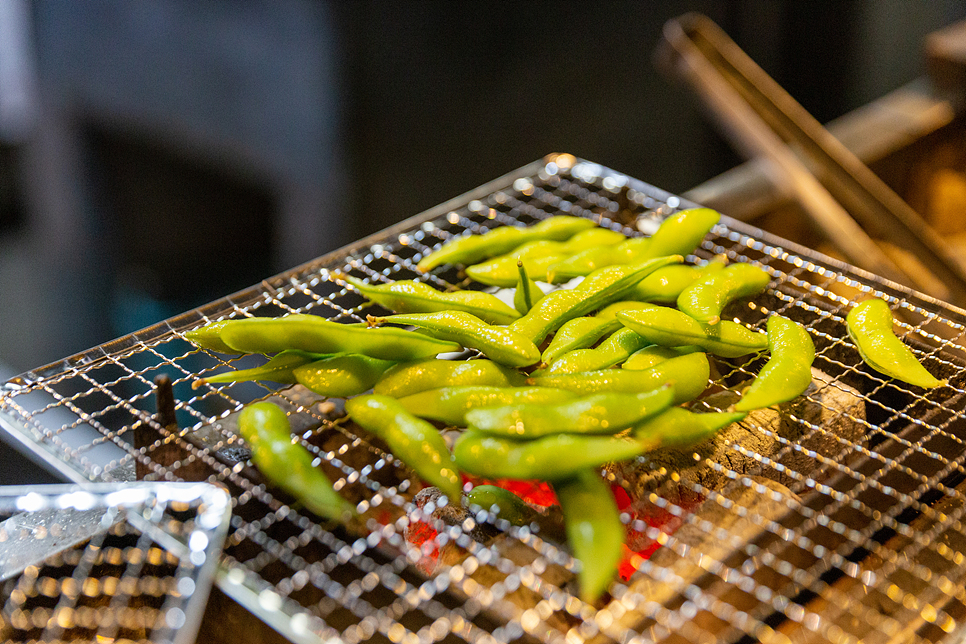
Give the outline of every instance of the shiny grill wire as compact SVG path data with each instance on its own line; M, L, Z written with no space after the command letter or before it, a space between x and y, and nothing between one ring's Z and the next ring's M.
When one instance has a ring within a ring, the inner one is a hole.
M575 562L564 544L534 527L513 528L484 509L467 513L415 503L418 481L383 445L344 417L341 400L326 400L299 387L277 388L268 383L204 384L203 376L262 364L261 356L234 357L200 350L184 339L184 332L217 319L307 312L348 323L382 311L345 286L342 273L377 282L419 278L440 289L483 288L449 266L420 277L414 263L455 234L479 233L498 225L526 225L555 214L583 216L632 236L652 231L665 216L691 204L635 179L568 155L552 155L381 233L182 316L13 379L0 390L0 423L27 450L72 481L206 480L229 488L235 503L217 584L222 590L294 641L484 644L508 642L834 642L955 641L966 618L966 496L966 419L962 416L965 312L725 217L688 261L701 262L717 255L761 265L773 278L766 294L728 310L727 315L761 331L771 312L803 322L816 344L818 379L801 400L778 413L750 416L739 433L726 433L713 449L666 461L644 456L631 466L607 469L607 478L631 500L623 515L637 544L604 602L590 607L575 596ZM344 495L358 505L361 519L345 527L323 523L259 477L233 430L233 414L247 403L268 396L289 410L295 433ZM885 378L864 366L844 328L848 308L868 295L887 299L902 335L930 371L950 382L929 392ZM756 374L765 358L716 361L710 391L738 387ZM173 382L179 428L161 426L154 416L154 379L163 373ZM729 402L719 394L702 397L696 409L726 409Z
M99 484L82 490L70 485L49 485L2 489L0 498L0 600L0 632L5 642L142 642L191 644L195 639L230 514L230 499L224 491L203 483L144 483L140 484Z

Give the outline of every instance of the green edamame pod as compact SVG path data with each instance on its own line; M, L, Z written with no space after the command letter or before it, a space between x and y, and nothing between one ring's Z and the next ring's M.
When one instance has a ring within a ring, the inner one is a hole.
M618 393L604 393L585 396L559 403L541 404L528 402L503 406L481 408L468 411L465 415L469 428L486 434L504 436L509 438L532 439L558 433L577 434L615 434L666 409L671 405L674 396L672 387L664 387L640 394Z
M484 510L492 512L512 525L521 526L530 524L536 517L535 511L526 504L522 499L506 489L491 485L477 485L465 496L465 502L468 507L476 506Z
M445 423L452 426L466 426L465 415L470 410L484 407L501 406L526 402L539 403L550 403L563 402L573 398L573 393L566 390L541 387L505 387L463 385L465 386L448 386L416 393L398 398L400 404L415 416Z
M651 237L641 238L632 245L626 242L610 253L602 251L581 254L552 266L549 271L552 275L554 281L564 280L581 275L586 275L600 267L632 263L638 263L661 256L678 255L686 256L694 251L704 237L720 219L720 214L708 208L696 208L682 211L665 219Z
M510 287L515 283L517 262L522 261L529 275L536 280L547 281L547 270L551 265L585 249L612 246L627 239L623 234L602 228L592 228L578 233L568 240L560 242L548 241L528 242L509 253L466 268L466 275L483 284Z
M679 265L668 266L660 269L645 278L628 293L627 297L634 300L672 305L676 303L681 292L697 280L709 274L718 272L725 268L725 262L716 257L703 266Z
M550 217L533 226L525 228L521 227L505 226L490 230L483 234L463 236L445 243L440 248L421 259L417 265L418 270L425 272L443 264L471 264L509 252L527 242L544 239L558 241L568 239L578 232L596 226L591 220L566 215Z
M263 365L254 368L230 371L217 374L200 379L192 384L192 388L197 388L204 384L214 384L261 380L265 380L285 384L293 384L297 382L293 373L295 368L326 358L332 357L298 351L283 351L272 358Z
M682 291L677 299L678 308L700 322L708 324L717 324L725 306L737 299L752 296L764 291L770 281L770 276L765 270L752 264L735 263L720 271L709 273L694 282Z
M238 416L238 430L251 449L251 459L257 468L267 479L299 500L311 511L321 516L343 521L355 514L355 509L333 489L331 482L321 470L313 466L314 455L293 439L288 418L284 411L273 403L260 402L249 405Z
M492 294L478 291L465 290L445 292L437 290L422 282L408 280L382 284L369 284L351 276L339 276L370 300L396 313L424 313L442 311L463 311L470 313L491 324L507 324L520 317L519 313Z
M542 375L574 373L604 369L618 364L626 360L635 352L652 343L630 329L624 328L615 332L606 339L596 348L574 350L559 357L545 368L534 372L533 375Z
M185 337L190 341L206 349L221 353L239 353L232 348L225 344L221 338L222 331L226 325L235 320L220 320L218 321L210 322L199 328L186 332Z
M684 448L696 445L710 438L729 425L743 419L748 414L744 412L725 412L697 413L678 407L672 407L636 426L632 433L635 439L641 441L649 450L661 447Z
M458 438L454 448L454 457L461 471L486 478L533 479L552 481L564 479L583 469L600 466L606 463L626 460L639 455L644 451L644 445L639 441L611 436L586 436L570 434L555 434L532 440L517 440L487 435L477 431L467 430Z
M372 326L385 323L406 324L419 327L441 340L454 341L467 348L477 349L494 362L513 367L522 367L534 364L540 360L540 351L530 339L508 327L502 327L487 324L474 315L459 311L444 311L434 313L398 314L382 317L369 316L368 321Z
M521 315L527 313L533 306L538 301L545 295L540 288L534 281L530 279L522 262L518 262L518 278L514 295L514 307Z
M467 385L480 385L500 387L515 387L525 385L526 375L513 369L509 369L489 360L479 359L462 361L430 359L416 361L397 364L389 369L374 386L374 393L399 398L420 392L438 388L442 385L454 386Z
M634 370L643 370L648 369L668 359L691 353L700 351L700 348L692 346L676 347L662 347L658 345L650 345L635 352L624 361L621 365L621 369Z
M626 326L632 329L654 344L671 347L690 345L697 346L708 352L719 356L733 358L764 350L767 346L768 339L766 334L752 330L740 324L726 320L714 325L700 323L684 313L671 308L653 305L646 308L618 313L617 317Z
M581 600L593 604L604 593L613 579L622 557L622 549L626 533L612 492L595 470L582 470L572 477L554 484L554 490L560 502L564 518L568 544L581 565L578 575Z
M587 314L621 298L624 293L653 271L663 266L682 261L682 256L671 256L651 260L640 265L607 267L588 276L578 285L572 289L561 289L548 294L541 300L524 316L510 324L508 328L520 333L536 344L542 343L546 336L557 329L567 321Z
M359 354L342 354L297 367L293 371L293 376L297 382L314 392L327 397L347 397L357 395L369 390L387 370L395 364L393 361L382 360Z
M636 371L620 369L609 369L571 374L559 374L528 378L527 383L536 386L565 389L583 394L605 392L636 393L654 390L670 383L674 389L674 404L680 404L697 398L708 386L710 375L710 364L705 354L697 352L668 359L646 370Z
M887 303L880 299L868 299L856 305L846 316L847 329L864 362L877 371L895 379L920 387L931 388L944 385L946 381L937 379L926 370L911 351L893 332L893 317Z
M815 354L814 344L806 329L792 320L773 314L767 320L767 330L770 358L758 375L733 408L737 411L749 411L792 400L804 392L812 381L811 367Z
M188 339L213 350L220 351L226 346L233 353L260 353L269 354L289 350L298 350L318 354L355 353L387 360L413 360L462 349L458 344L398 329L369 329L362 325L340 324L314 315L294 314L278 318L249 318L229 320L213 324L185 334Z
M550 364L561 356L575 350L591 346L601 338L621 328L621 323L614 317L609 319L597 316L593 317L579 317L565 322L557 331L542 355L542 363Z
M462 494L461 477L444 439L431 424L410 414L394 399L387 396L365 395L349 399L345 404L346 411L355 422L387 444L393 454L429 483L437 487L454 502L460 499Z
M644 257L645 251L651 243L649 238L643 237L634 237L611 247L604 247L590 248L552 264L547 269L547 281L551 283L559 283L568 281L576 277L587 275L595 271L609 266L633 264Z

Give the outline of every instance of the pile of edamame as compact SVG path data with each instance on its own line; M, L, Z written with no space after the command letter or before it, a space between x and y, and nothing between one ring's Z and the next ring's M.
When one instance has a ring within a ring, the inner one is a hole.
M721 217L716 211L697 207L669 216L652 236L630 239L579 217L553 216L529 228L505 227L452 240L418 261L421 272L446 264L462 264L467 275L484 284L520 289L512 307L491 293L476 291L441 292L415 280L374 286L344 275L346 285L394 314L368 318L368 324L341 324L310 315L217 321L185 334L200 346L216 352L276 354L263 367L208 376L198 385L261 379L304 386L323 396L346 398L345 412L362 428L385 441L394 455L455 503L463 499L463 473L490 479L536 479L549 482L559 497L571 550L581 563L579 578L582 599L594 603L606 590L619 564L625 532L612 493L599 474L603 464L632 459L658 447L685 447L699 443L752 411L795 399L809 386L815 349L808 331L796 322L772 313L765 334L721 317L730 302L764 292L771 278L762 268L746 263L727 265L718 257L700 266L682 264ZM285 413L270 403L248 405L239 418L239 430L252 449L252 460L263 475L319 515L343 521L353 513L291 433ZM892 331L891 312L881 299L857 305L847 318L848 329L864 360L879 372L924 388L944 384L929 374ZM682 407L707 389L711 372L708 354L733 359L767 350L770 358L731 411L699 414ZM494 509L510 522L528 515L522 500L486 489L468 499L497 499ZM581 277L579 284L544 294L532 280L554 283ZM435 424L463 429L451 450ZM480 355L466 360L438 359L437 354L472 349ZM385 324L415 327L415 332Z

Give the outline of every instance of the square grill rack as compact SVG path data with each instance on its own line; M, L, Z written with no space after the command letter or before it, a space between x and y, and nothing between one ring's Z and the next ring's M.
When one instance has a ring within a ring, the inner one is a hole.
M614 487L623 489L633 552L602 603L591 607L575 597L573 577L579 563L540 526L512 528L485 510L468 514L413 502L419 483L384 447L345 417L339 400L324 400L297 387L275 389L264 383L202 384L204 375L261 363L261 356L237 358L199 350L183 333L217 319L305 312L352 323L380 310L338 281L337 271L375 282L419 278L438 288L482 288L450 266L422 276L414 268L420 257L451 237L504 225L524 225L561 213L587 217L630 236L652 231L665 216L693 204L622 174L569 155L552 155L380 233L209 305L6 382L0 390L0 423L25 452L76 483L134 480L207 480L229 488L234 509L216 582L223 591L293 641L491 644L506 642L838 642L960 641L966 613L966 467L966 419L963 415L966 312L725 217L688 261L702 262L717 254L762 266L773 278L766 294L728 310L728 316L760 330L772 311L804 323L816 344L816 380L799 402L749 417L737 431L728 430L711 446L684 455L642 458L631 466L607 470ZM358 505L362 519L349 526L326 525L265 483L248 462L233 428L234 415L244 404L267 396L287 407L296 432L341 492ZM883 377L863 365L844 328L845 314L861 297L883 297L893 308L901 334L930 371L948 379L949 385L926 392ZM154 418L153 379L163 373L173 381L179 429L162 426ZM756 374L762 361L716 361L710 392L736 386ZM702 397L699 408L725 408L726 393ZM412 538L420 526L431 529L422 544Z

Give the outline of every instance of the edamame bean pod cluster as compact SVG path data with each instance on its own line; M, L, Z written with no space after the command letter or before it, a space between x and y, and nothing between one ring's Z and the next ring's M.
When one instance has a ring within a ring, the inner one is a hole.
M370 325L336 323L310 315L219 321L186 334L201 347L215 352L278 354L263 367L207 377L210 386L246 379L264 379L283 384L299 383L322 395L348 398L345 409L356 424L381 441L413 472L456 502L462 491L462 473L488 478L537 479L551 482L560 496L573 551L582 561L580 577L583 598L593 602L605 590L619 559L624 530L611 503L603 502L591 513L587 499L611 495L598 473L604 464L634 458L656 447L692 445L744 416L744 412L697 414L678 406L700 397L712 374L708 353L730 358L770 349L776 359L799 340L775 338L718 317L733 299L752 296L767 285L767 274L755 268L714 259L701 267L681 264L720 218L716 212L702 208L683 211L669 218L652 236L628 240L579 217L553 217L529 228L498 227L482 235L456 238L420 260L418 269L426 272L446 263L466 266L467 275L502 287L517 285L512 302L481 291L440 291L418 280L376 284L339 274L339 281L393 314L369 319ZM583 280L558 290L542 289L532 280L552 282L577 276ZM439 424L462 431L451 446L438 429ZM470 359L441 359L436 356L471 349ZM786 373L796 361L788 352L777 371ZM656 303L688 306L694 316ZM506 510L516 518L525 514L515 502Z

